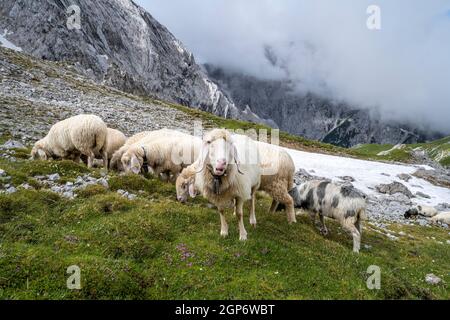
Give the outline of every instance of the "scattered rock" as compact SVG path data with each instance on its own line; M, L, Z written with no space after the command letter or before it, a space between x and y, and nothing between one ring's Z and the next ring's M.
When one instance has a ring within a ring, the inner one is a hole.
M60 175L57 173L53 174L47 176L48 180L53 182L61 180L60 179Z
M408 188L404 185L398 182L394 182L390 184L383 184L376 186L376 190L380 193L384 194L393 195L399 193L405 195L409 198L413 198L414 196Z
M337 177L340 179L346 182L350 182L351 183L355 182L355 179L353 177L349 176L344 176L340 177Z
M401 174L397 175L398 178L406 182L409 182L410 179L411 181L412 177L412 176L408 174Z
M442 279L433 274L428 274L427 276L426 274L425 281L429 284L436 285L442 282Z
M63 197L67 198L72 199L74 198L74 194L73 191L67 191L62 194L63 196Z
M2 147L5 149L22 149L26 147L20 142L12 140L8 140Z
M98 179L97 182L99 184L105 187L105 188L109 188L109 186L108 181L104 178L100 178L102 179Z
M426 180L434 185L443 187L450 188L450 171L442 168L438 168L434 170L430 170L420 169L414 173L414 176Z
M17 190L14 186L12 186L6 189L6 191L7 194L12 194L18 191Z
M6 172L2 169L0 169L0 177L2 177L6 176Z
M126 198L130 200L134 200L138 197L134 194L132 194L127 191L121 189L116 192L121 195L121 196Z
M24 189L27 190L33 190L34 188L27 183L25 183L19 186L19 187Z
M414 195L417 197L429 199L431 199L431 196L428 195L422 192L418 192Z

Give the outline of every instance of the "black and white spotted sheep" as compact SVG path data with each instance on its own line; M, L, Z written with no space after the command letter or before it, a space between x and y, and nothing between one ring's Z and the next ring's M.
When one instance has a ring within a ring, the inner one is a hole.
M353 252L359 252L362 232L362 221L366 219L365 208L366 210L366 200L363 194L353 187L349 186L340 186L329 181L320 181L314 180L303 183L291 190L290 194L294 200L296 208L308 210L314 223L317 213L320 217L322 235L329 234L324 222L324 217L332 218L338 220L344 229L351 233L353 237Z

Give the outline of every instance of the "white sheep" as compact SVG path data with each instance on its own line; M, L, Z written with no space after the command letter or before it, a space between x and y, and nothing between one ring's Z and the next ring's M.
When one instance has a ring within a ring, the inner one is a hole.
M46 160L52 158L73 159L75 154L75 160L79 160L79 155L85 155L88 159L88 167L92 167L96 156L101 156L100 151L104 146L107 134L107 127L103 120L97 116L93 115L78 115L59 122L52 126L46 137L36 142L31 152L32 158ZM108 161L104 159L105 164Z
M112 158L113 154L119 149L126 143L127 137L120 131L115 129L109 128L108 127L105 143L101 151L101 153L103 157L103 159L107 159L108 163L104 165L109 168L109 163Z
M321 227L322 234L327 235L328 231L324 222L324 216L338 220L344 229L350 232L353 237L353 251L359 253L362 231L362 223L366 218L365 210L366 206L365 197L353 187L337 185L328 181L310 181L302 184L291 190L290 193L294 200L296 207L308 210L314 223L317 213L320 217Z
M111 169L114 169L118 171L124 171L121 160L124 153L128 151L130 147L142 141L149 141L157 139L167 137L182 136L185 134L178 131L164 128L159 130L151 131L146 131L138 133L127 139L124 145L116 151L113 155L111 159L110 164Z
M288 194L294 185L295 165L290 155L284 150L277 146L271 145L266 143L256 142L259 151L261 167L262 169L260 190L266 192L273 200L272 205L270 209L270 213L274 214L280 202L285 206L288 220L289 223L295 223L296 219L293 198Z
M227 207L235 206L235 211L238 218L240 239L242 241L247 240L247 232L244 225L243 218L243 206L245 201L252 200L252 205L254 208L255 194L259 188L261 179L261 171L258 150L254 141L246 137L235 138L226 129L215 129L205 135L203 142L203 146L201 156L197 165L198 171L195 177L195 186L205 198L217 207L219 211L221 222L221 230L220 234L224 237L228 236L228 225L225 218L224 211Z
M434 223L444 223L448 225L450 225L450 212L444 212L436 215L431 218L430 221Z
M255 141L259 153L261 172L261 181L259 191L264 191L272 197L273 202L269 212L274 213L280 202L285 205L289 223L296 222L294 206L294 202L289 193L294 184L293 179L295 168L294 162L288 153L279 147L272 145ZM176 182L177 198L179 202L186 202L189 195L194 198L199 192L195 187L195 175L197 170L196 165L198 164L193 164L192 166L185 168L179 176ZM253 203L250 210L251 216L250 223L255 226L256 222L255 209ZM232 137L242 138L244 136L234 135Z
M408 219L412 217L417 217L418 215L426 217L431 218L437 215L438 211L433 207L420 205L417 205L406 211L405 215L404 215L406 219Z
M199 154L201 149L202 139L186 134L181 133L174 136L169 136L152 139L144 139L132 145L123 155L121 161L126 172L131 172L136 174L140 173L142 169L151 169L154 174L158 177L161 175L167 179L171 176L176 178L181 171L186 167L192 164Z

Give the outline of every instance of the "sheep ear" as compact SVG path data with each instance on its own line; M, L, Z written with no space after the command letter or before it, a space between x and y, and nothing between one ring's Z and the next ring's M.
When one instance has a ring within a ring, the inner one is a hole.
M140 170L141 166L139 161L135 155L133 155L131 159L130 164L131 168L130 168L133 173L138 174L140 173Z
M47 160L47 155L42 149L38 149L38 151L37 152L40 159Z
M197 195L197 191L196 193L195 187L193 183L192 182L189 186L189 194L191 198L195 198Z
M236 145L232 142L231 145L232 147L234 160L236 164L238 172L242 175L243 175L243 173L240 169L240 161Z
M202 151L200 155L200 160L198 164L198 171L195 173L199 173L203 171L205 163L209 153L209 144L206 142L203 143Z

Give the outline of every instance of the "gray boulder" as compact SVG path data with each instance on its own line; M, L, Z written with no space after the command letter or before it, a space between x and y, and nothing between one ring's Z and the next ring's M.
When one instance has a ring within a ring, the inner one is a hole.
M390 184L383 184L376 186L376 189L379 193L391 195L398 193L405 195L409 198L413 198L414 196L408 188L404 185L398 182L394 182Z

